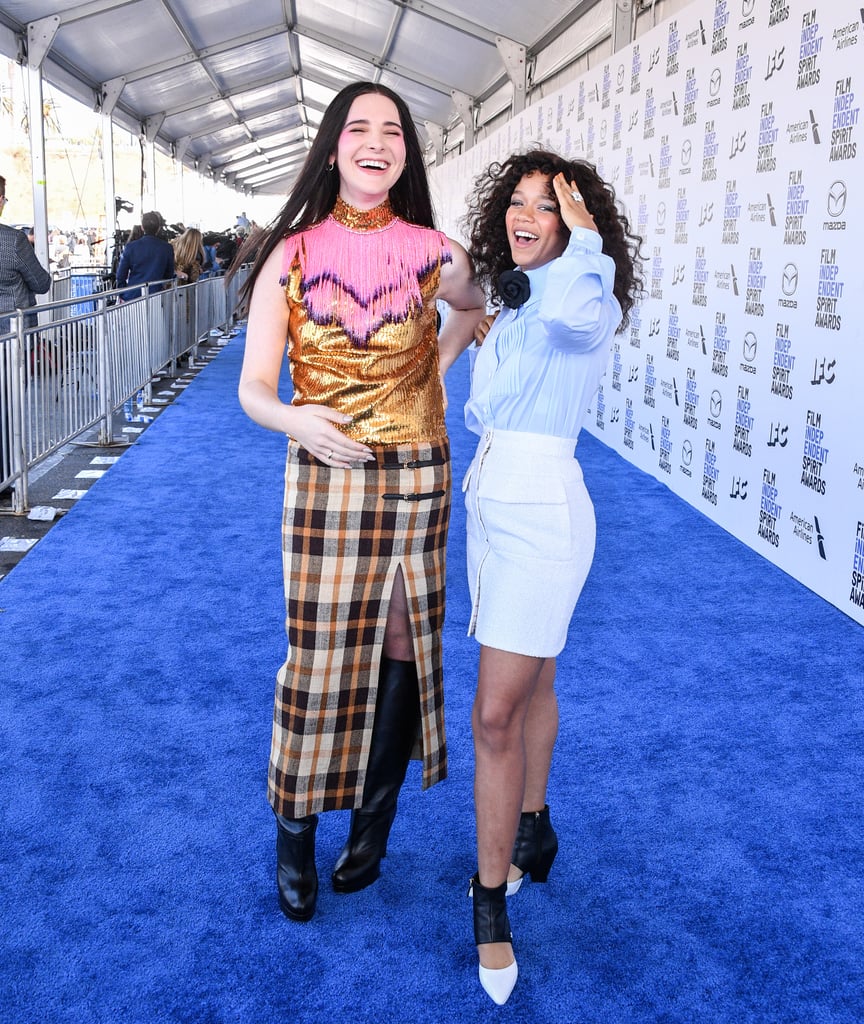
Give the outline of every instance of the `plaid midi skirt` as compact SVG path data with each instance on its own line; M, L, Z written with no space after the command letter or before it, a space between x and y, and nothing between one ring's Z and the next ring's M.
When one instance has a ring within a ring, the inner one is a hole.
M292 440L288 449L282 533L288 655L277 676L267 797L276 813L293 819L326 810L358 807L362 799L376 707L378 678L390 594L399 567L404 577L416 659L422 723L413 754L423 761L422 787L426 789L447 776L441 639L444 616L446 547L451 495L449 445L417 444L374 449L377 458L355 468L332 468L320 462Z

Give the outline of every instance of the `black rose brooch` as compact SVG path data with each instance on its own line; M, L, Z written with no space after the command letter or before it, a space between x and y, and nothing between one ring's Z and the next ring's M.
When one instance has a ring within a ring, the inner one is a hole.
M519 270L511 269L501 274L498 279L498 290L502 300L507 307L515 309L525 303L530 296L530 281L527 275Z

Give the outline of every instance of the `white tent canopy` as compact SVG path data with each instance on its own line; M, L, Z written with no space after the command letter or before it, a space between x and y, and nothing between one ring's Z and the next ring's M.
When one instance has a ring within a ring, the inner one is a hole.
M430 164L471 146L478 132L522 109L526 103L584 70L593 53L605 55L630 41L643 8L655 19L654 2L633 8L629 0L536 0L529 4L455 0L258 0L238 3L234 0L1 0L0 5L0 51L62 91L103 112L115 123L193 169L251 195L285 193L304 159L328 103L340 88L354 79L378 81L394 89L408 102L426 143Z

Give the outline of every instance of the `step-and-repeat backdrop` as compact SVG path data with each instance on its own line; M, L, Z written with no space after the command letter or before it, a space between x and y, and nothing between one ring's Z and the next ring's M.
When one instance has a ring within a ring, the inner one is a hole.
M625 333L617 335L606 376L585 428L792 576L864 625L864 131L860 117L864 78L864 8L835 0L698 0L568 86L533 105L464 155L433 170L433 183L442 226L458 238L473 177L492 161L537 144L595 163L643 240L645 291Z

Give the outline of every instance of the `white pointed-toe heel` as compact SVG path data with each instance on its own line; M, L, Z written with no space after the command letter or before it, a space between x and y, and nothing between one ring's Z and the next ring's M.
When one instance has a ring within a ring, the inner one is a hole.
M513 944L506 904L507 882L490 889L479 883L479 877L476 873L471 880L470 889L473 901L474 936L476 945L503 942ZM503 1005L509 999L518 978L518 966L514 957L513 962L502 969L492 969L479 965L479 980L484 990L497 1005Z
M490 969L479 965L479 979L482 986L491 999L498 1005L505 1005L514 988L518 977L518 965L514 958L513 964L501 969Z

